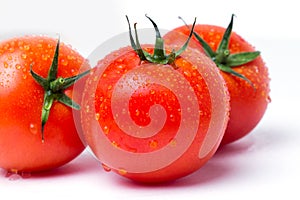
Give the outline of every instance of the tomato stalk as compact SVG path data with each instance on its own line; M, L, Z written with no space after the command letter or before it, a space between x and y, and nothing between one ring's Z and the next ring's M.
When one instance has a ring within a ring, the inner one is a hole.
M54 101L58 101L63 104L77 110L81 107L63 92L71 86L78 80L88 74L91 70L88 70L78 75L66 78L60 77L57 78L58 65L59 49L59 40L58 40L54 54L53 60L48 73L48 77L44 78L36 73L32 69L32 63L30 67L30 72L35 81L42 86L45 92L44 95L44 99L42 108L41 123L42 142L44 142L44 129L49 117L51 108Z
M216 51L213 51L211 47L209 45L200 35L195 32L193 32L193 33L195 37L202 46L204 51L208 57L210 57L216 64L219 69L223 71L238 77L246 81L247 82L254 88L253 84L248 78L232 69L232 68L237 67L252 61L257 58L260 54L260 52L259 51L249 52L245 52L233 54L230 53L229 46L229 42L232 31L234 14L232 14L230 22L227 28L226 29L221 41ZM184 25L188 26L184 20L180 17L179 18L186 24Z
M136 26L136 22L134 25L135 37L136 43L134 40L132 34L132 32L129 20L127 15L126 14L127 23L128 21L130 42L132 47L136 52L139 56L142 61L147 61L152 63L161 64L173 64L175 60L188 46L190 40L193 34L194 27L196 22L196 17L193 24L192 29L188 38L184 45L177 51L173 50L172 51L169 55L166 54L164 46L164 41L156 24L151 18L146 15L145 15L150 21L154 27L156 35L156 39L154 49L153 55L149 54L148 52L143 50L141 46L139 41ZM172 66L176 68L177 67L172 65Z

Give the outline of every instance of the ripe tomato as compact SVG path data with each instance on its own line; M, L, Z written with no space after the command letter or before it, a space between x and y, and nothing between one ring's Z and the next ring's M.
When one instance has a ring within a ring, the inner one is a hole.
M163 50L163 41L154 22L149 18L156 29L156 45L139 45L137 41L135 44L130 32L132 47L124 47L109 54L96 65L87 81L83 96L82 113L81 121L86 142L94 154L103 164L106 170L110 169L130 179L142 182L158 182L174 180L189 174L198 169L212 157L218 147L224 133L228 119L229 98L224 80L212 61L199 51L188 48L178 56L169 57L164 53L170 53L174 49L178 49L177 45L166 46ZM172 63L164 58L174 59Z
M72 86L67 88L62 84L59 85L54 83L56 76L65 78L59 78L60 82L73 82L65 77L77 77L80 68L89 69L84 58L68 46L61 44L59 49L56 40L45 36L25 36L6 40L0 43L0 110L1 114L0 121L0 167L12 172L32 172L46 170L60 166L70 161L82 152L85 147L78 136L74 122L71 108L60 102L73 103L71 99L73 91ZM46 83L43 87L33 78L39 78L41 82ZM45 91L44 87L56 87L55 91L51 89ZM42 140L42 129L45 137L45 141ZM74 96L74 100L80 100L79 96ZM44 115L45 119L41 123L41 115Z
M269 92L269 83L268 70L259 53L255 51L254 47L233 31L232 33L233 19L234 15L233 14L231 20L227 29L218 26L198 24L194 26L194 34L198 37L193 37L192 47L204 52L215 61L221 72L226 82L230 96L230 117L226 131L221 144L227 144L236 141L249 133L259 123L263 116L270 101ZM177 43L178 34L189 35L191 24L189 27L185 26L178 27L167 33L164 37L166 44Z

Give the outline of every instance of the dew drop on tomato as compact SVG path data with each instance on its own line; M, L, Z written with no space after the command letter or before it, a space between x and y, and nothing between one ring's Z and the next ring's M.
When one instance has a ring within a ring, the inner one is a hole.
M8 180L12 181L16 181L22 179L21 175L17 173L13 173L7 172L6 176L8 179Z
M29 128L30 132L35 135L38 133L38 129L37 124L33 123L30 123Z
M126 175L127 174L127 170L123 169L124 168L120 168L119 170L118 168L118 173L121 175Z
M112 169L103 163L101 165L104 170L104 171L108 172L112 171L110 170Z
M13 169L12 170L6 171L4 169L3 173L4 177L8 178L8 180L13 181L15 181L23 179L30 178L32 174L29 172L19 172Z
M16 64L15 67L18 71L19 70L21 69L21 65L20 64Z

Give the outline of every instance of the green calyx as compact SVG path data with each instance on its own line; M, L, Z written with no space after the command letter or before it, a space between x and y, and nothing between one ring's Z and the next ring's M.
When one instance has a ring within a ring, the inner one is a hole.
M134 40L132 34L132 32L129 20L127 15L126 14L127 23L128 21L130 42L132 47L139 56L142 61L147 61L152 63L161 64L170 64L172 65L177 57L188 47L188 44L193 34L194 27L196 22L196 17L193 24L192 29L188 38L184 45L177 51L173 50L172 51L169 55L166 54L164 46L164 41L156 24L151 18L146 15L145 15L150 21L154 27L156 35L156 39L154 49L153 55L150 54L142 49L142 48L139 41L136 26L136 22L134 25L135 37L136 43ZM174 68L176 67L175 65Z
M248 78L232 69L233 68L247 63L254 60L255 59L260 55L260 51L249 52L245 52L233 54L230 53L229 46L229 40L232 32L234 13L231 17L231 20L216 51L213 51L207 42L202 39L196 32L193 32L196 38L202 46L207 56L209 56L216 64L222 71L229 73L242 79L246 81L254 88L254 86L250 80Z
M63 104L79 111L80 106L65 94L64 91L84 76L88 74L91 70L88 70L78 75L66 78L60 77L57 78L58 65L59 49L59 40L58 40L55 51L52 63L49 70L47 78L43 78L32 70L32 66L31 64L30 72L35 81L42 86L45 92L44 95L44 99L43 103L41 120L42 126L41 130L42 134L42 140L44 143L44 128L47 121L49 117L51 108L53 104L53 102L58 101Z

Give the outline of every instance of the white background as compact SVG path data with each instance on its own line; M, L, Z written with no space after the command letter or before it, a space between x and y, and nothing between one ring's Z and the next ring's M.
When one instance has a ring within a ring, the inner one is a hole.
M262 121L251 134L239 141L226 147L220 151L201 169L195 173L173 183L155 186L148 186L136 184L113 173L106 173L92 156L87 151L70 163L56 170L22 179L17 177L6 178L4 170L0 170L0 198L5 197L11 199L25 198L36 199L54 199L60 197L72 198L107 199L197 199L253 199L272 198L299 199L300 171L300 129L299 120L300 86L299 82L300 24L298 20L300 16L297 1L288 0L282 1L263 1L259 0L245 1L236 0L218 1L202 1L198 0L170 1L157 0L145 1L123 1L119 0L101 1L64 1L60 0L38 1L31 0L21 1L9 0L5 1L0 0L0 37L6 38L11 35L32 33L59 34L62 42L70 44L81 54L86 57L98 46L103 42L120 33L127 31L126 13L133 22L138 22L138 28L151 28L149 21L144 17L146 13L155 20L160 28L171 29L182 25L181 21L177 19L178 14L190 22L197 16L197 23L208 23L226 27L233 12L236 16L233 29L260 50L269 70L271 79L271 96L272 100Z

